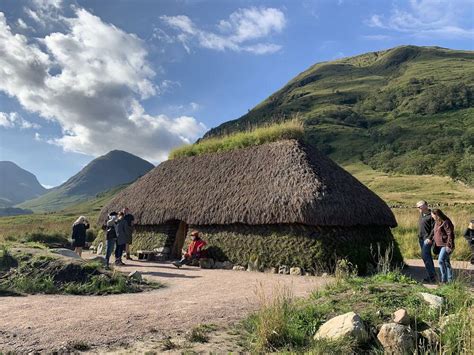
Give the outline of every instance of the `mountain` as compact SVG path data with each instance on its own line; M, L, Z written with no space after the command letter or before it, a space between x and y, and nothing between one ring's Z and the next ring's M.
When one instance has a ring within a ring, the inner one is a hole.
M297 116L304 121L307 140L341 164L362 162L379 171L419 175L428 174L447 176L474 185L474 55L473 51L452 50L438 47L401 46L387 50L369 53L314 65L291 80L283 87L238 119L224 123L208 132L204 139L288 119Z
M0 161L0 207L9 207L27 200L38 197L47 191L38 181L35 175L21 168L13 162L7 161Z
M21 208L30 209L36 212L58 210L96 196L97 194L110 189L116 186L132 182L155 167L152 164L132 154L122 151L114 150L103 156L96 158L86 166L78 173L61 185L50 190L44 195L38 198L22 203L17 206Z

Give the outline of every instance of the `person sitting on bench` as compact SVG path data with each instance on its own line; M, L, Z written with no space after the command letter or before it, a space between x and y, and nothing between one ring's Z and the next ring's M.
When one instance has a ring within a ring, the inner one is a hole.
M206 245L206 242L200 238L198 231L191 231L191 238L192 240L188 247L188 249L180 261L173 262L173 265L179 268L184 265L190 264L194 260L199 260L202 256L203 249Z

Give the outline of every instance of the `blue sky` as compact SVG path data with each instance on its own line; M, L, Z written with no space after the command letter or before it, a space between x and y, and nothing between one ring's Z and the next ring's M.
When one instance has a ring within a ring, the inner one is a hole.
M58 0L0 0L0 160L9 160L34 173L44 186L56 186L77 172L92 159L113 149L127 150L156 164L165 159L170 148L196 140L209 129L223 122L239 117L314 63L407 44L440 46L456 49L474 50L474 0L409 0L405 1L361 0L306 0L296 1L198 0L164 1L138 0L76 1Z

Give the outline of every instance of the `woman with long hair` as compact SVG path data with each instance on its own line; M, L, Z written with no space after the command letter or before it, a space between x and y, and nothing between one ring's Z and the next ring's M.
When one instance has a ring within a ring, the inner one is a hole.
M438 260L441 275L440 282L443 283L451 282L453 279L453 273L450 261L450 256L455 248L454 241L455 236L453 222L439 209L434 209L431 213L434 220L435 220L434 233L434 243L440 250Z
M85 216L80 216L74 223L72 228L72 232L73 246L76 253L81 257L82 255L82 250L85 246L86 240L86 230L89 229L90 225Z

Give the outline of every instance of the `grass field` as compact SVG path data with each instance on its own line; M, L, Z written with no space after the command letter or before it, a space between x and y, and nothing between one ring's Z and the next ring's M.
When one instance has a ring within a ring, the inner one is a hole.
M354 163L344 167L385 200L389 205L402 207L393 209L398 222L398 227L393 229L393 233L398 243L404 258L420 258L417 237L418 211L413 207L418 200L425 199L431 203L440 204L442 209L452 220L456 229L456 248L452 258L456 260L469 260L470 251L462 235L470 219L474 218L474 189L470 188L463 184L455 182L448 178L435 176L419 176L396 174L387 174L376 171L361 163ZM60 212L0 218L0 240L17 240L34 233L59 234L69 239L72 225L78 216L84 215L95 225L101 208L118 190L114 189L91 200L83 202ZM100 229L94 225L93 233L97 233Z

